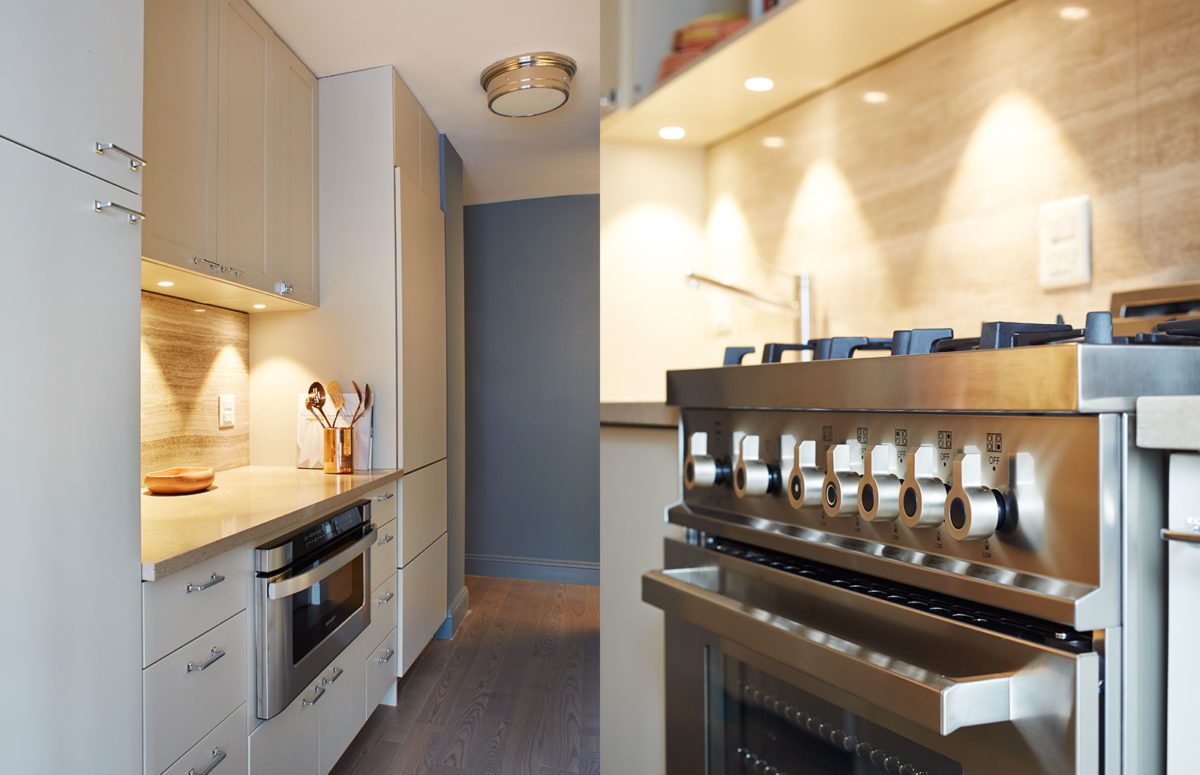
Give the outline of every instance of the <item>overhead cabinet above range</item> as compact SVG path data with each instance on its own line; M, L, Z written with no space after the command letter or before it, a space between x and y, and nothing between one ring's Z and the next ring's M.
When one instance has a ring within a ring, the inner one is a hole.
M316 306L318 301L317 176L318 133L317 79L244 0L210 0L183 3L172 0L147 0L145 22L145 146L158 162L144 173L146 224L141 255L152 264L143 270L143 288L182 296L241 309L256 301L296 302L286 307ZM155 264L181 268L208 280L197 294L195 282L178 282L168 290L156 284L164 270Z

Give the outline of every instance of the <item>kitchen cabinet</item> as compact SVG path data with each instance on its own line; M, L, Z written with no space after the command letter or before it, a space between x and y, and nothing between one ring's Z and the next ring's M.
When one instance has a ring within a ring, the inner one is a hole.
M330 771L367 720L362 700L366 689L366 669L358 643L343 651L323 675L322 682L327 691L319 704L319 772L324 775Z
M396 174L397 274L400 315L402 413L401 466L411 472L446 456L446 346L444 217L438 201L429 197L415 178L397 168Z
M0 81L0 136L135 193L142 191L142 176L139 158L144 156L142 148L143 0L111 0L101 3L80 3L67 0L4 3L4 18L0 30L0 70L6 74ZM124 150L109 149L98 155L97 143L114 145Z
M268 290L273 283L273 249L277 249L279 194L273 175L272 157L278 139L278 114L272 103L276 73L275 37L270 28L244 0L219 0L218 109L217 260L238 283Z
M169 0L148 0L146 12L146 143L163 162L146 173L148 221L153 224L144 234L142 254L148 261L187 269L216 287L201 294L189 283L175 282L191 296L240 298L236 291L220 291L231 286L251 289L314 307L318 301L318 81L245 0L214 0L180 3Z
M315 305L318 299L318 80L282 41L276 40L279 74L278 89L281 102L279 139L281 182L280 197L281 229L280 268L273 274L288 292L289 298Z
M217 49L220 0L181 2L177 0L147 0L145 7L145 146L147 155L155 158L156 163L144 171L144 196L148 218L142 229L142 255L189 269L197 269L194 259L216 258L217 172Z
M397 630L393 628L365 661L366 679L366 711L369 716L379 704L396 705L395 692L397 678L395 665L397 650ZM391 700L387 699L390 691L392 693Z
M400 620L398 636L401 655L397 668L400 676L409 670L426 645L431 641L447 615L447 538L444 533L437 541L426 549L397 573L397 585L400 601Z
M198 775L202 773L209 775L245 775L248 765L246 727L247 706L243 704L170 767L162 775Z
M0 344L7 376L36 383L36 400L26 402L5 421L12 443L0 445L0 470L4 471L4 532L9 551L5 560L7 637L0 639L0 664L6 665L0 725L4 772L23 773L108 771L134 774L142 770L141 700L140 543L138 479L139 297L137 286L140 224L114 206L140 211L139 195L0 138L0 231L3 235L5 303L0 309ZM92 8L45 2L44 14L73 29L80 23L72 14L96 21L86 38L98 58L78 60L78 51L55 51L63 60L98 66L125 23L138 35L128 47L140 57L140 13L120 3ZM4 18L0 56L10 72L40 77L35 69L62 36L45 31L39 3L22 3ZM49 90L59 103L81 98L74 84ZM80 120L96 103L87 100L75 116L51 111L52 121ZM14 103L6 92L0 110L36 108L23 97ZM63 481L56 472L69 472L69 484L47 485L48 481ZM140 109L134 104L130 117L140 126ZM21 81L28 90L30 81L13 75L0 81ZM91 73L76 73L80 83L91 83Z
M318 677L281 713L258 726L249 737L250 775L319 775L319 705L327 691Z
M445 459L407 474L400 481L401 505L398 535L398 551L399 567L405 567L447 531L447 464Z

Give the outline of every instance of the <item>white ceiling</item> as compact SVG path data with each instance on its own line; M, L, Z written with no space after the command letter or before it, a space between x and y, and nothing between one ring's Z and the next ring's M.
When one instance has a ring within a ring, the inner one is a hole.
M599 3L594 0L340 0L250 0L256 9L318 77L389 64L394 65L441 132L445 133L464 160L466 202L470 204L549 196L599 192L600 59ZM575 58L580 66L568 104L553 113L534 118L506 119L489 113L479 79L480 72L490 63L515 54L545 50L557 51Z

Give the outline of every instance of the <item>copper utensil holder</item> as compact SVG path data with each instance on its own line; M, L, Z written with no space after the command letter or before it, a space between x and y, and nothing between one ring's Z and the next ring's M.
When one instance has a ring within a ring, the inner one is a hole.
M347 474L353 472L353 428L324 428L323 433L323 471L328 474Z

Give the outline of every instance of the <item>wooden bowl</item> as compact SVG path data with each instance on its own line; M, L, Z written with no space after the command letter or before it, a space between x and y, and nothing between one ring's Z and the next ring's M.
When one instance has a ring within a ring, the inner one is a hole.
M177 467L149 473L145 477L144 484L151 493L158 494L173 495L199 492L207 489L212 485L214 478L214 470L210 467Z

